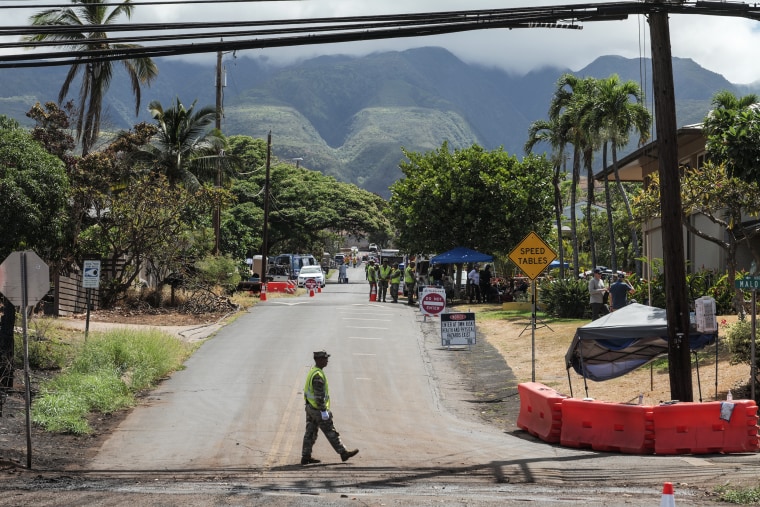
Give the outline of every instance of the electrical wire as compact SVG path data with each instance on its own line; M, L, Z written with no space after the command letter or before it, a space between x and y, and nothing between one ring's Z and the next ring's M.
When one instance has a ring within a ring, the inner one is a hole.
M665 11L671 14L696 14L739 17L760 20L760 11L756 6L726 2L619 2L498 9L344 17L223 22L155 23L74 26L52 25L17 27L0 27L0 36L47 34L58 37L58 46L86 48L92 45L92 40L70 41L59 36L87 32L113 33L118 32L164 32L159 35L147 35L98 40L98 44L112 44L117 47L102 49L80 49L73 51L39 52L0 57L0 68L57 66L77 64L85 60L92 63L149 57L153 58L224 51L339 43L394 38L420 37L486 29L542 28L581 29L583 22L622 20L631 15ZM155 42L194 40L222 36L229 39L215 42L164 44L150 45ZM35 47L32 42L2 44L3 48ZM204 33L200 30L228 29L234 28L248 30ZM122 47L126 42L148 44ZM170 5L176 2L155 2ZM166 34L172 31L182 31L175 34ZM260 30L249 29L261 26Z

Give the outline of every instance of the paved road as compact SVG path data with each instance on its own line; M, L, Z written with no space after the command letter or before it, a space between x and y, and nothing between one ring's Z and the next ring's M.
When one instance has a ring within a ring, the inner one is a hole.
M581 451L548 445L513 430L482 425L464 400L467 396L450 358L455 352L441 347L434 320L423 321L417 311L402 304L369 303L363 269L349 269L350 285L332 283L313 297L270 299L223 329L196 352L184 369L165 382L121 424L84 473L70 480L37 481L26 499L35 505L248 505L264 501L268 505L344 505L348 498L366 505L533 505L645 506L659 503L662 482L675 481L678 505L712 505L695 486L740 480L756 481L760 468L758 454L723 456L632 456ZM312 351L324 348L333 353L327 370L337 426L347 445L362 450L357 457L343 464L321 435L313 453L324 463L307 467L298 466L304 423L302 390Z

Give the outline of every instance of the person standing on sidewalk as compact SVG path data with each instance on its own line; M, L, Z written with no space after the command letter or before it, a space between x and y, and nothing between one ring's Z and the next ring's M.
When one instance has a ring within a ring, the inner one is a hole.
M405 287L407 292L408 300L408 305L414 305L414 297L416 288L415 271L415 262L411 260L404 270L404 279Z
M359 453L358 449L348 451L343 444L337 431L334 426L333 416L330 410L330 401L328 381L323 369L327 366L330 355L324 350L313 352L315 364L307 375L304 391L306 418L306 428L303 440L301 465L320 463L318 459L312 458L312 450L318 436L318 430L321 429L325 436L344 462Z
M595 320L601 316L610 313L607 307L604 303L604 295L607 291L602 277L601 268L594 268L592 277L588 283L588 288L590 296L590 302L592 313L592 320Z
M397 263L392 266L390 277L390 288L392 300L393 303L398 303L398 291L401 279L402 273Z
M370 260L367 269L367 278L370 288L370 299L374 289L375 294L377 294L377 272L374 265L374 261Z
M391 272L392 268L389 266L388 259L386 258L382 260L382 263L378 270L379 278L378 276L379 285L379 289L378 300L386 303L386 299L389 285Z

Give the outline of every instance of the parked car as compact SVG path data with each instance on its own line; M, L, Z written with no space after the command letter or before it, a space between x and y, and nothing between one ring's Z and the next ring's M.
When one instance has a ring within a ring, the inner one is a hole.
M301 287L305 286L306 280L311 278L316 280L317 284L321 287L325 287L325 277L321 266L316 265L314 266L305 266L300 270L297 281L298 286Z

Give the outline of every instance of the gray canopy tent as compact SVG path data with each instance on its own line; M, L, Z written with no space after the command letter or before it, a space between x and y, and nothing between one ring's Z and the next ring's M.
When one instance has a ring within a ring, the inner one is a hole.
M619 377L651 362L658 357L668 354L668 337L666 313L664 309L633 303L578 328L565 357L571 394L570 368L583 376L586 395L588 396L587 379L602 381ZM717 334L699 334L693 326L689 333L690 349L694 352L716 342ZM717 346L716 348L716 397L717 393Z

